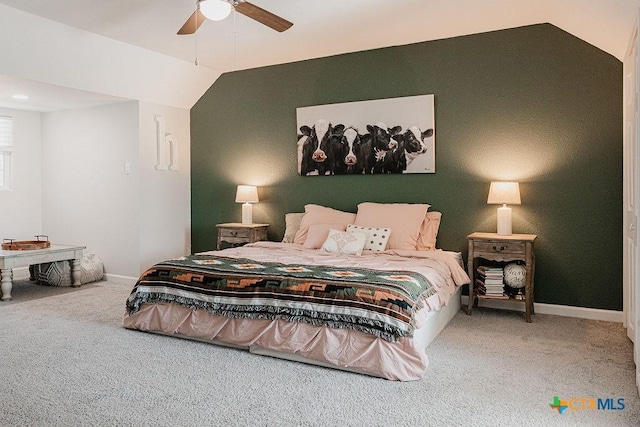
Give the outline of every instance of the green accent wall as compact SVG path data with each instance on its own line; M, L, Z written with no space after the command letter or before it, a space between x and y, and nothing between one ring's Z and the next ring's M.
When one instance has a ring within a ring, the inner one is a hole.
M622 140L623 75L621 61L548 23L512 29L335 56L223 74L191 109L192 251L215 249L217 222L241 222L241 205L234 203L236 184L258 184L261 203L254 205L254 222L270 223L269 239L281 240L284 230L284 213L304 211L304 204L313 203L355 212L358 203L366 201L428 203L443 216L437 243L440 248L467 253L466 235L475 231L496 232L496 206L486 204L490 180L519 180L523 204L513 207L513 233L536 233L535 302L615 310L622 310ZM435 94L436 174L302 177L297 174L296 107L416 95Z

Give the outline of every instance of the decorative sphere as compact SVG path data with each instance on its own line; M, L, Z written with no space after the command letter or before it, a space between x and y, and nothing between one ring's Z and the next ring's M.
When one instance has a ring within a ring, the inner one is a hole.
M515 263L510 263L505 265L503 269L504 279L505 284L510 287L519 289L525 287L525 279L526 273L525 266L521 264Z

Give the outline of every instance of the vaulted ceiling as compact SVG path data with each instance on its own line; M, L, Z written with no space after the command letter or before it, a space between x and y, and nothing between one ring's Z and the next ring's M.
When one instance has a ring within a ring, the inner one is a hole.
M250 2L295 23L292 28L281 34L236 12L223 21L205 21L195 35L176 35L177 31L195 9L196 0L0 0L1 4L81 30L187 62L209 70L212 83L222 72L320 57L343 53L444 38L547 22L553 24L622 60L633 29L640 0L340 0L254 0Z

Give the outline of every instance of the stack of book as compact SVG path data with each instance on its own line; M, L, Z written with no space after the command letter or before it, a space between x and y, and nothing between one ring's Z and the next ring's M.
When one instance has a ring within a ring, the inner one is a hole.
M502 267L486 266L480 265L477 269L476 288L477 294L487 298L508 299L509 297L504 293L503 272Z

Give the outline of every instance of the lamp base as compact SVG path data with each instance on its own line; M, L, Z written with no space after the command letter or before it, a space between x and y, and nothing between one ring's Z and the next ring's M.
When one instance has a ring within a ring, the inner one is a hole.
M245 225L251 225L252 223L252 205L249 203L244 203L242 206L242 224Z
M512 235L512 211L506 204L501 207L497 208L497 234L502 235Z

